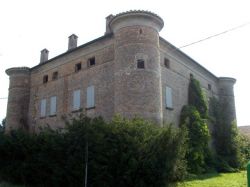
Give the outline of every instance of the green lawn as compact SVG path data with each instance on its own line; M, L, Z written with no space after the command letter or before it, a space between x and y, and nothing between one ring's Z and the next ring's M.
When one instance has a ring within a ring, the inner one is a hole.
M233 173L221 174L215 173L207 174L196 177L194 177L182 183L180 183L175 187L246 187L247 185L247 180L246 171L241 171L243 172ZM0 187L24 187L22 186L10 185L6 183L2 183L1 182Z
M219 174L208 174L202 175L178 184L177 187L246 187L247 185L247 180L246 171L242 171L242 172L235 173Z

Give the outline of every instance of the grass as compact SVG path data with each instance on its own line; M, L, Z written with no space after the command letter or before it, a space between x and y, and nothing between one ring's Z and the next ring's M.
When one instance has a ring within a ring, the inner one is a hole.
M234 173L221 174L215 173L206 174L198 176L197 176L178 184L177 187L246 187L247 185L247 176L246 171L240 171L242 172Z
M246 171L240 171L242 172L234 173L221 174L217 173L211 173L193 177L185 181L186 182L179 183L176 185L173 186L177 187L246 187L247 185L247 176ZM25 187L23 186L11 185L7 183L0 183L0 187Z

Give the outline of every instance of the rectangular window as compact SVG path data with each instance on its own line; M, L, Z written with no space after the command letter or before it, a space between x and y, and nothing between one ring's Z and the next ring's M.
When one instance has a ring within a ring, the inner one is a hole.
M77 72L81 70L81 63L77 63L76 65L75 63L75 72Z
M194 77L192 73L190 73L190 79L193 79Z
M95 57L91 57L93 58L89 58L88 61L88 67L94 66L95 64Z
M79 110L80 108L80 90L75 90L73 93L73 110Z
M164 61L164 63L165 67L169 69L170 67L170 63L169 59L165 58Z
M144 69L145 68L144 64L144 60L142 59L138 59L137 62L137 68L140 69Z
M40 103L40 117L45 117L46 115L46 99L42 99Z
M50 116L56 115L57 103L57 97L56 96L52 96L50 99Z
M44 75L43 78L43 83L47 83L48 81L48 75Z
M58 72L53 72L52 76L52 80L54 80L58 79Z
M172 88L168 87L166 87L166 91L165 100L166 108L171 109L173 108L172 95Z
M95 98L94 95L95 97L94 90L94 86L89 86L87 89L87 108L91 108L95 107Z
M208 84L208 90L211 90L212 89L211 84Z

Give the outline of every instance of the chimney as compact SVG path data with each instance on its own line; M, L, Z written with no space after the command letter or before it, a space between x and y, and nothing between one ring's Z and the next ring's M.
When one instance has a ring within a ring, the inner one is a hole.
M48 56L49 52L46 48L42 50L41 53L40 60L40 64L46 62L48 60Z
M110 24L109 26L110 20L114 17L111 13L110 15L106 17L106 30L105 35L111 33Z
M77 41L78 37L74 34L73 33L70 37L69 35L68 46L68 51L73 49L77 47Z

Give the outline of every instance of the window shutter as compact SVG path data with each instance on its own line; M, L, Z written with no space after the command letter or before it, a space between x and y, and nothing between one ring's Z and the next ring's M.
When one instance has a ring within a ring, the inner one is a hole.
M90 108L95 106L94 93L94 86L89 86L87 89L87 108Z
M55 115L56 113L56 106L57 102L55 101L57 101L57 97L55 96L54 96L50 98L50 115Z
M80 109L80 90L75 90L73 93L73 110L77 110Z
M46 99L42 99L40 105L40 115L41 117L45 117L46 115Z
M168 87L166 87L166 107L169 108L173 108L172 95L172 88Z

